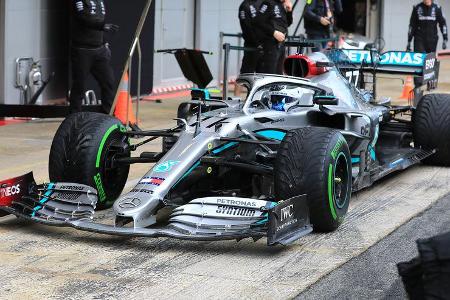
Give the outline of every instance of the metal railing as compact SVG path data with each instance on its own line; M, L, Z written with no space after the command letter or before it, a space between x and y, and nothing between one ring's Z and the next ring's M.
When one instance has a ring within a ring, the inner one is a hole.
M129 73L129 78L128 93L131 98L131 88L132 68L132 64L134 55L137 50L138 54L138 78L137 85L138 83L137 96L136 123L138 123L139 108L139 104L141 96L141 83L142 61L142 54L140 42L140 37L148 15L150 8L152 4L153 0L148 0L143 11L139 22L137 28L133 42L130 49L128 58L122 73L121 80L124 78L125 74ZM114 101L111 108L110 115L113 115L116 107L120 91L120 84L119 84ZM127 116L126 125L129 126L129 109L130 101L127 101Z
M218 87L223 82L225 85L225 81L229 79L225 80L225 77L221 78L224 73L224 64L222 64L222 63L224 59L224 49L223 47L225 38L229 37L230 38L237 38L237 43L238 47L242 47L243 45L243 37L242 33L228 33L220 32L219 37L219 64L217 80L218 80ZM242 56L241 52L238 52L237 61L236 65L237 67L238 72L239 71L242 58Z

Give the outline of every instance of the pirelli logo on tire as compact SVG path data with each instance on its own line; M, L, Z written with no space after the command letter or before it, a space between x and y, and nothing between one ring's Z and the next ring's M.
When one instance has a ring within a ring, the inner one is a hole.
M336 159L337 155L338 155L339 151L345 142L345 139L341 137L338 141L337 143L333 149L331 153L332 158L335 159Z
M94 175L94 180L98 193L98 195L100 202L104 202L106 199L106 194L104 190L102 182L100 173L98 173L95 177Z

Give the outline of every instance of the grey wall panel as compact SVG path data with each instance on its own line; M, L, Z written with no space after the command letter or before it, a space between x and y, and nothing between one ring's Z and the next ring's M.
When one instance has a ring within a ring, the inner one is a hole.
M176 0L172 1L156 0L155 33L155 49L182 48L194 48L194 32L195 0ZM170 86L184 83L186 82L179 67L173 55L163 54L155 54L154 61L154 86Z
M214 52L214 56L206 56L206 59L211 69L212 74L216 79L219 66L219 32L239 33L240 29L238 19L238 10L241 0L176 0L170 1L156 0L155 48L155 49L170 48L180 48L184 47L191 48L195 47L200 49ZM155 58L154 83L156 87L161 86L169 86L179 84L186 83L176 61L173 56L156 54ZM237 54L233 53L231 59L231 66L230 70L231 74L236 74L237 66ZM194 46L194 24L197 26L196 31L196 41ZM233 44L237 44L236 39L229 39L228 41ZM198 12L195 15L195 6Z
M4 41L5 35L5 0L0 0L0 104L4 104L5 95L4 90L4 83L5 85L4 74L5 70L4 63L4 49L5 45Z
M5 91L5 104L19 104L19 90L14 88L15 82L15 60L19 57L30 57L39 58L39 46L38 41L40 41L39 35L40 21L38 13L39 11L39 1L22 1L6 0L5 14Z
M56 75L55 80L50 84L44 94L44 99L49 99L64 98L67 88L66 70L67 66L67 41L66 43L68 15L66 1L54 0L31 0L27 1L5 0L5 68L4 66L5 76L4 98L6 104L19 104L20 95L19 90L15 88L15 60L20 57L32 57L36 60L40 61L43 67L44 79L54 71Z
M237 33L241 32L238 17L238 10L239 6L242 1L238 0L229 0L225 1L217 0L200 0L199 3L201 12L199 24L199 32L201 33L199 36L198 47L204 50L215 52L213 56L207 56L207 61L211 69L212 74L216 80L219 69L219 51L221 46L219 44L219 32L232 33ZM238 75L238 57L237 52L232 51L230 58L230 62L229 75ZM238 41L234 38L228 38L224 41L236 46Z

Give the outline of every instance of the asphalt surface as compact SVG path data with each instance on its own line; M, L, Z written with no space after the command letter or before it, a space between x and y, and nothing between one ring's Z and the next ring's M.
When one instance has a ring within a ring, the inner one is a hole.
M418 255L416 243L417 239L432 237L450 231L450 194L440 200L429 209L419 216L413 219L373 246L360 256L354 258L319 281L297 297L296 300L309 299L405 299L407 296L396 268L397 263L411 260Z

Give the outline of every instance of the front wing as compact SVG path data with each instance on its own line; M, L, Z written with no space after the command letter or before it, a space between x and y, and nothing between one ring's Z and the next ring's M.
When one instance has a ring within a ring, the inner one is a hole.
M41 185L36 185L31 174L26 176L11 179L0 184L5 189L11 190L11 186L21 185L26 192L15 195L9 195L9 199L1 198L0 212L45 225L61 227L71 227L79 230L103 234L136 237L167 237L186 240L205 241L228 240L251 238L257 240L266 236L268 245L288 245L312 231L312 227L309 222L309 213L305 194L278 203L260 200L232 197L211 197L196 199L185 205L175 208L165 226L152 228L118 227L111 225L98 223L94 221L95 208L97 203L97 192L93 188L83 185L68 183L60 183Z

